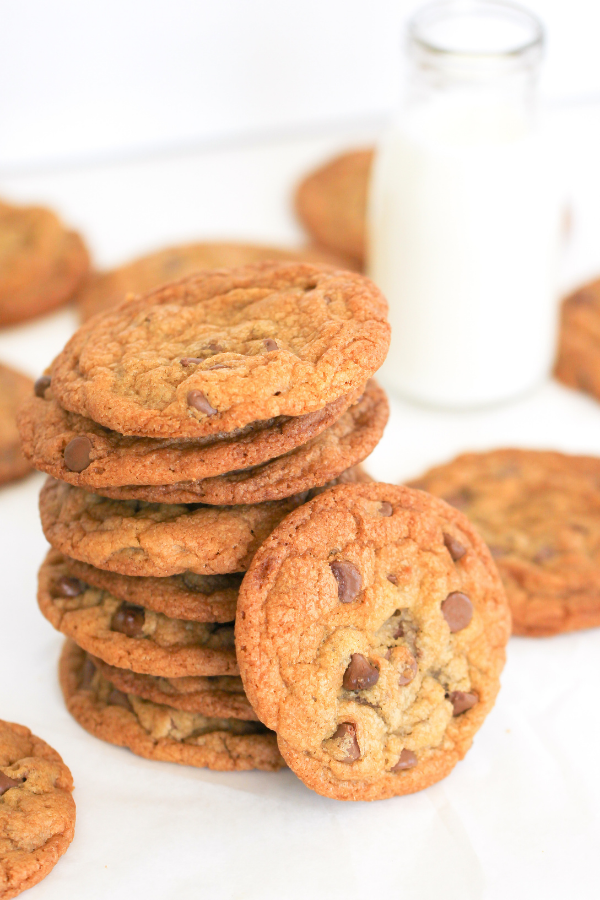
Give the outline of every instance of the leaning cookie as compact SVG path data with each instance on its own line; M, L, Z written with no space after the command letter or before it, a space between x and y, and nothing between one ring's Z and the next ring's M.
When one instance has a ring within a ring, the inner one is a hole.
M598 541L600 514L600 459L545 451L514 449L501 449L487 452L465 454L426 473L413 484L444 499L464 512L473 523L490 548L505 586L511 608L514 634L539 637L600 626L600 546Z
M194 713L200 713L208 717L233 718L256 722L257 717L245 694L241 679L237 676L190 676L175 678L168 678L137 673L131 670L112 666L97 657L92 657L92 661L101 674L119 690L127 694L132 694L146 700Z
M89 268L89 257L82 239L76 232L69 231L52 211L41 207L11 205L0 201L0 242L1 252L0 275L0 325L12 324L46 313L68 301L80 286Z
M44 879L68 848L73 838L76 812L72 796L73 782L71 774L57 752L23 726L0 720L0 899L9 900Z
M33 388L33 381L27 376L0 363L0 485L20 478L31 471L31 465L25 457L22 451L16 421L17 411L24 400L30 396Z
M100 568L126 575L163 577L188 572L206 575L245 571L260 544L280 521L303 500L303 496L261 504L231 507L192 505L152 504L141 501L107 499L53 479L49 477L40 494L40 515L45 536L51 545L66 555Z
M90 320L77 331L51 366L52 392L61 406L122 434L152 437L186 438L222 434L280 416L303 416L361 389L386 358L390 337L386 300L376 286L364 276L323 266L263 263L237 269L215 270L194 276L123 303L111 311Z
M357 394L346 395L315 412L294 418L282 417L257 423L229 434L184 440L129 437L107 429L88 418L66 411L53 399L50 376L42 375L35 383L35 394L31 393L20 408L17 418L24 454L34 467L68 483L90 490L127 485L167 485L210 478L238 470L256 466L304 445L334 424L357 399ZM352 422L365 420L364 397L360 412L354 410ZM344 420L347 431L349 419Z
M233 623L222 624L173 619L141 606L122 601L105 591L66 577L61 556L51 550L39 571L38 602L41 612L55 628L74 640L79 646L112 665L141 673L169 677L181 677L193 675L234 675L238 673L234 647Z
M506 597L490 553L464 515L425 493L391 485L373 484L333 487L290 515L261 546L241 586L236 623L236 644L239 665L246 692L261 721L277 732L281 755L301 779L318 793L339 799L374 800L417 791L445 777L469 749L474 736L495 701L511 624Z
M226 771L257 769L274 771L285 765L278 751L275 737L259 723L230 718L212 718L144 700L132 694L124 694L103 677L83 651L72 642L67 642L62 652L59 670L60 682L68 710L80 725L96 737L115 745L129 748L135 754L150 759Z

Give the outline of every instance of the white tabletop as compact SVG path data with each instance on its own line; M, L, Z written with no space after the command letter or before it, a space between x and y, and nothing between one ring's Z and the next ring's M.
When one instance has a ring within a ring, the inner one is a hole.
M218 773L146 761L87 735L67 714L57 685L56 666L62 639L40 615L35 601L36 570L47 548L38 519L36 497L44 477L37 475L2 490L0 500L3 558L1 718L24 723L59 751L74 773L77 825L74 843L52 874L27 896L41 900L114 900L205 897L215 900L295 900L385 896L425 900L592 897L600 895L600 877L596 860L600 837L599 701L600 632L596 630L550 639L511 639L500 697L464 761L442 782L416 795L372 804L335 802L310 793L291 773ZM289 207L290 188L301 173L337 147L367 143L373 135L355 131L113 165L0 179L0 193L16 199L49 202L86 233L99 263L107 265L168 242L200 238L237 238L291 244L303 240ZM552 382L516 402L474 414L426 410L392 397L392 416L384 437L366 466L377 479L395 483L465 450L510 445L600 453L600 405ZM588 162L571 169L575 227L563 268L565 285L600 271L600 205L594 175L598 145L581 150ZM77 325L75 312L67 311L0 333L0 358L38 375Z

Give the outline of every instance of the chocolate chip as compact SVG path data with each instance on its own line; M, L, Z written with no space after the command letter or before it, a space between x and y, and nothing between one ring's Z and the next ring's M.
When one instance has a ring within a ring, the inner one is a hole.
M472 493L467 489L461 489L455 493L442 498L450 505L458 509L462 509L466 507L472 499Z
M218 411L210 403L206 396L200 391L194 390L187 393L187 405L207 415L214 415Z
M207 370L227 369L231 367L231 366L225 363L224 363L219 362L214 364L207 367Z
M395 574L388 574L387 576L387 580L391 582L392 584L397 585L398 583L398 576Z
M417 765L417 758L414 752L407 749L403 749L400 755L398 762L392 767L391 771L395 772L411 768Z
M400 623L396 629L393 635L393 639L395 640L400 638L404 636L404 628L402 623Z
M583 288L569 298L567 302L569 306L591 306L595 305L595 294L587 288Z
M58 596L69 597L75 597L83 593L86 589L86 584L77 578L64 575L60 577L55 583L55 587L54 588Z
M11 778L7 775L1 772L0 773L0 797L7 791L11 788L15 787L22 783L23 779L17 780Z
M454 691L449 693L448 697L453 707L453 716L457 716L476 705L479 699L477 693L458 691Z
M358 691L368 689L374 686L377 682L379 678L379 671L377 667L371 665L368 661L362 654L357 653L351 655L351 661L344 674L343 679L343 685L346 690L351 691Z
M46 375L42 375L36 380L34 384L34 394L39 398L44 399L46 389L50 387L51 381L51 377Z
M78 473L86 469L90 464L90 454L93 448L91 442L87 436L79 436L74 438L66 445L63 456L65 465L69 470Z
M270 338L266 338L264 342L265 349L269 352L274 351L280 349L276 341Z
M133 711L130 703L126 694L114 688L109 694L107 698L108 705L115 705L120 706L129 711Z
M545 545L538 550L533 557L534 562L538 563L542 563L552 558L556 555L556 551L551 546Z
M382 501L379 511L381 516L386 517L392 516L393 510L392 504L387 501Z
M218 353L223 352L224 348L217 342L210 342L208 346L210 351L214 354Z
M180 363L183 367L187 367L201 363L204 361L200 358L188 357L180 359Z
M356 598L360 591L362 586L362 580L360 572L354 564L348 561L342 560L337 560L329 564L337 583L339 600L343 603L350 603Z
M413 656L398 677L398 684L402 686L411 683L418 671L418 666L416 661Z
M442 613L447 622L451 632L457 632L467 627L471 621L473 614L473 604L467 595L461 592L451 592L441 605Z
M333 735L331 740L339 740L340 748L345 755L345 762L352 762L356 760L360 757L360 750L356 735L356 726L352 723L341 723Z
M143 628L145 620L145 612L144 608L124 601L119 608L112 616L110 626L111 630L121 633L131 638L141 637L143 633Z
M466 549L461 542L451 535L444 532L443 537L444 543L454 562L459 560L466 554Z
M86 656L86 658L81 669L79 687L82 689L89 689L92 683L96 670L96 668L90 657Z
M504 548L497 545L488 545L488 550L489 548L491 554L494 559L502 558L502 557L507 555L508 551Z

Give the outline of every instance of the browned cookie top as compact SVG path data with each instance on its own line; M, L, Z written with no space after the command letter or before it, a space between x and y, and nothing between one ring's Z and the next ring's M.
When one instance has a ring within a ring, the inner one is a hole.
M283 765L274 737L260 723L232 718L209 717L145 700L134 694L126 694L117 689L97 670L88 656L75 643L67 642L62 653L59 670L61 686L69 711L81 726L100 739L129 749L142 757L188 765L228 771L255 769L274 771Z
M64 410L52 397L49 375L38 380L35 394L31 393L18 411L18 424L24 453L35 467L69 483L91 490L126 485L168 485L207 478L258 465L304 444L335 423L357 396L344 396L315 412L300 417L281 417L255 424L228 434L184 439L152 438L125 436L102 426L90 419Z
M369 177L374 154L372 148L348 152L334 158L307 176L298 187L295 200L298 216L311 234L326 247L347 254L361 262L365 260L366 242L365 225Z
M510 616L504 591L488 550L464 515L425 493L386 484L334 487L290 515L261 546L241 586L236 623L236 646L245 690L260 719L276 732L283 757L309 787L337 799L377 799L416 791L444 777L463 756L494 702L510 629Z
M262 263L232 270L216 270L195 276L120 305L116 309L89 321L73 336L52 366L52 390L60 405L123 434L170 437L189 437L225 433L271 417L303 415L317 410L347 394L358 391L382 363L390 343L386 301L371 281L355 273L310 265Z
M49 477L40 494L40 512L44 534L51 545L66 555L103 569L126 575L163 577L188 572L206 575L245 571L256 549L279 522L302 501L301 497L261 504L228 507L216 506L147 503L143 501L105 499Z
M93 273L88 279L76 298L81 310L82 317L86 320L95 314L115 306L129 294L141 294L199 271L208 269L236 267L266 260L324 263L346 268L345 261L324 250L309 247L298 250L229 242L229 243L202 242L170 247L149 254L110 271Z
M30 396L33 389L33 381L27 376L0 363L0 484L22 477L30 471L30 465L25 458L22 451L16 421L17 411L23 401Z
M569 386L587 392L600 400L600 279L583 287L565 299L562 305L558 352L555 370L555 376Z
M0 720L0 897L4 900L11 898L42 880L54 866L69 845L73 837L75 821L75 806L71 793L73 786L72 775L57 752L23 726Z
M89 267L88 253L79 235L66 229L54 213L45 208L15 206L0 201L0 326L24 320L48 311L69 300L80 285Z
M446 464L431 470L413 484L442 498L461 509L473 523L489 546L504 582L512 611L514 633L540 636L600 625L600 459L533 450L503 449L486 452L465 454Z
M137 673L131 670L110 665L94 656L91 660L101 674L119 690L160 704L212 717L233 718L256 722L257 718L245 694L240 676L211 676L161 677Z
M98 568L78 560L72 559L56 551L51 551L48 557L61 562L67 585L71 582L73 591L85 584L107 591L122 601L143 606L172 618L196 621L217 622L230 622L234 620L241 574L201 575L190 572L164 577L128 576Z
M61 555L51 550L39 571L38 602L42 612L55 628L74 640L81 647L113 665L146 674L180 677L194 675L238 674L233 643L233 624L174 619L140 605L121 600L108 592L67 576Z

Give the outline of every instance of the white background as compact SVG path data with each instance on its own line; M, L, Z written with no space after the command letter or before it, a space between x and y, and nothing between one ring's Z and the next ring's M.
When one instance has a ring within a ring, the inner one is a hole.
M0 5L0 167L6 170L52 161L91 159L142 150L204 144L208 142L358 120L380 121L393 105L400 80L399 53L402 26L408 13L418 4L411 0L102 0L4 0ZM600 8L594 0L532 0L528 5L544 19L548 34L548 50L542 90L549 101L600 96L597 37L600 26Z
M1 490L2 588L1 717L26 724L61 752L75 777L78 819L74 843L51 875L28 895L33 900L170 900L201 897L213 900L336 900L383 897L411 900L592 900L599 896L600 803L599 726L600 634L598 630L545 640L511 639L500 698L466 758L445 781L417 795L373 804L343 804L311 794L291 773L216 773L146 761L92 738L67 716L54 675L61 641L35 606L36 570L46 549L35 506L41 475ZM30 3L4 2L0 8L0 195L51 203L83 230L99 263L108 265L143 249L180 239L227 236L290 243L303 240L288 203L293 185L306 169L338 148L372 141L395 90L392 77L403 3L224 2L206 3ZM376 478L396 482L464 450L512 444L600 454L600 408L595 401L550 382L515 403L478 413L438 413L393 398L390 425L367 466ZM562 267L565 287L600 272L600 201L598 113L585 104L556 118L555 138L563 143L566 176L575 225ZM583 96L600 90L595 3L539 2L551 27L545 89L548 97ZM77 325L68 309L43 320L0 332L0 356L37 376Z

